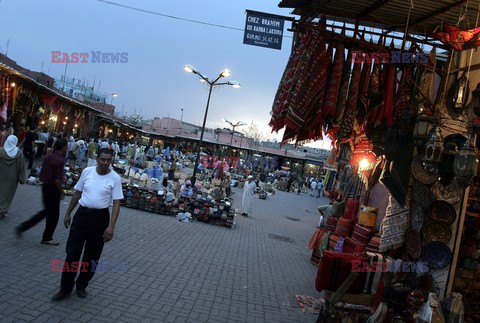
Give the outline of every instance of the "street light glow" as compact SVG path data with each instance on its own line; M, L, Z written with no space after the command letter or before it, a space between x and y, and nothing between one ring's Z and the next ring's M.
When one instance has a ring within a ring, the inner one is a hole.
M229 84L227 85L230 85L235 88L240 88L241 86L241 84L237 81L231 81L227 83Z
M223 77L227 77L230 76L231 72L229 69L225 69L221 72L221 76Z
M191 73L195 72L194 71L194 70L193 66L189 65L185 65L184 68L185 71Z

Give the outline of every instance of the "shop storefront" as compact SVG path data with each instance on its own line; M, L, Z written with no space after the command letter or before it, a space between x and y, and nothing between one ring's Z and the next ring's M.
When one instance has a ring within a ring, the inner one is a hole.
M418 319L434 323L433 316L465 316L474 321L478 320L480 287L475 281L479 259L480 198L476 182L479 108L478 86L480 75L475 64L480 61L480 55L473 53L480 31L465 22L468 3L457 5L463 9L443 8L441 20L434 12L440 11L437 3L427 0L419 10L409 2L390 1L368 6L347 0L331 2L318 6L282 1L280 6L294 7L301 20L293 27L296 32L292 52L279 85L272 109L270 125L274 131L285 129L283 141L301 143L321 139L324 134L332 141L335 150L326 163L324 191L333 203L325 207L321 228L311 237L312 261L318 265L316 287L325 303L321 314L361 322L370 318L373 322L410 321ZM395 30L401 24L405 31L415 30L417 37L391 35L374 28ZM358 17L356 26L342 26L337 23L353 15ZM306 160L305 173L314 172L313 165ZM328 18L335 11L336 27ZM375 27L367 32L360 24ZM422 21L423 33L417 24ZM397 21L397 12L403 21Z

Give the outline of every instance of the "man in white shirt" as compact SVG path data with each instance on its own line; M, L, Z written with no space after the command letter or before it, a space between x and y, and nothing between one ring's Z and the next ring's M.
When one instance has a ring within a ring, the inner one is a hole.
M69 296L75 284L77 293L80 298L86 298L85 288L93 277L104 246L104 242L110 241L113 237L115 225L119 215L120 201L123 197L121 179L119 175L110 169L112 158L112 151L108 149L100 149L97 161L97 166L89 167L84 169L78 182L74 187L75 191L65 215L64 222L66 229L72 224L66 247L67 256L63 266L60 291L52 297L54 301L61 300ZM78 203L80 205L71 223L70 215ZM113 200L112 218L110 222L109 207ZM82 269L76 281L78 266ZM78 262L83 251L82 263Z
M311 192L310 196L314 197L312 196L314 196L317 185L316 181L314 180L312 180L310 186Z

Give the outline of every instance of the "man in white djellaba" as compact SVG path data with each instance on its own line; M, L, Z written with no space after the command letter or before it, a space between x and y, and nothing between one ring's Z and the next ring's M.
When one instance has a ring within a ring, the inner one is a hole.
M247 183L245 183L241 208L241 214L245 216L247 216L252 213L253 203L253 196L255 191L256 185L256 184L253 180L253 175L252 177L251 175L247 177Z

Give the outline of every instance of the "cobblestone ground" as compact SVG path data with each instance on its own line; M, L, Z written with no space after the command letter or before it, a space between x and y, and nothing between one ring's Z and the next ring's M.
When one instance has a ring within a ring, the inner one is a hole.
M124 273L98 272L87 289L88 297L81 300L74 292L70 298L58 303L52 303L49 298L58 290L61 273L52 272L51 260L64 260L67 232L62 222L69 198L61 203L61 217L55 235L61 246L40 245L44 222L24 233L20 240L13 235L15 226L41 209L41 194L39 186L21 185L18 189L8 217L0 220L0 257L3 261L0 271L0 321L50 321L54 322L91 321L102 321L221 322L314 322L317 316L301 312L294 298L294 294L315 296L314 283L316 267L311 264L308 243L318 221L317 206L326 201L301 194L278 192L264 200L254 199L254 214L249 217L237 216L234 229L197 222L181 223L170 217L130 209L122 208L113 241L105 245L101 261L128 262L128 271ZM241 201L241 190L236 189L234 205L238 207Z

